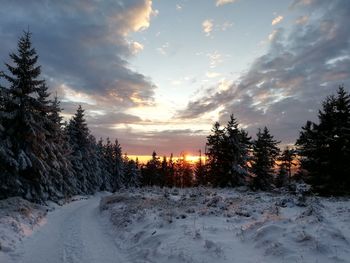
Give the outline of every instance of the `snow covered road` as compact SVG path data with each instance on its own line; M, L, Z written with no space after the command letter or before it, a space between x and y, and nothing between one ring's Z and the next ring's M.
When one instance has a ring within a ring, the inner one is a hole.
M11 258L5 259L10 263L14 262L29 263L69 263L82 262L86 263L119 262L123 262L112 238L108 233L108 224L103 217L100 216L99 209L100 194L88 199L76 201L59 208L48 214L45 225L41 227L29 237L25 239L15 253L12 253Z

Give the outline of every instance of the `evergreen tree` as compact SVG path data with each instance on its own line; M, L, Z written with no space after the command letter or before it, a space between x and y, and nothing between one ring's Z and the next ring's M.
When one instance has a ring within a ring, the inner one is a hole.
M113 167L112 180L114 183L114 190L118 189L123 187L125 183L125 180L123 172L124 167L122 166L124 165L123 160L122 153L122 149L117 139L116 138L113 147L113 158L114 162Z
M245 131L238 128L238 123L232 114L229 121L224 129L221 129L219 123L215 123L212 130L212 134L207 137L207 153L208 160L207 164L208 168L208 175L209 179L213 185L223 187L230 186L232 187L244 184L248 173L248 165L250 149L251 145L250 140L251 139Z
M248 135L244 130L238 128L238 124L236 120L232 114L228 123L225 129L225 133L223 145L223 150L224 154L223 157L225 161L225 174L221 178L221 183L218 185L225 186L234 186L243 185L248 174L248 165L250 145L251 145L250 140L251 139Z
M208 181L215 186L217 185L220 180L220 177L225 173L223 163L224 165L224 154L223 147L224 135L224 131L218 122L216 122L213 127L210 134L207 138L206 149L208 173Z
M178 187L184 188L185 187L191 187L193 182L193 170L191 165L186 159L185 155L183 155L176 161L175 166L175 186Z
M173 155L171 152L167 166L167 171L165 179L165 185L168 187L173 187L175 184L174 178L175 176L175 164L173 160Z
M262 132L259 128L257 135L257 139L253 143L252 169L252 171L255 175L253 182L253 188L255 189L268 190L272 188L273 182L273 173L276 161L280 151L277 146L279 142L275 140L266 127L265 126Z
M80 104L75 114L72 118L71 118L67 127L67 131L68 137L72 151L72 165L77 177L77 186L82 193L93 193L93 187L90 183L90 179L96 171L93 171L93 167L89 166L91 161L89 158L91 158L91 147L90 149L91 138L89 138L89 131L84 115L84 111Z
M276 181L276 185L277 187L281 187L286 185L290 182L292 175L292 167L297 165L295 161L296 157L296 154L295 149L291 149L288 147L286 147L281 154L278 159L279 163L279 171L277 175Z
M160 185L161 187L166 186L167 179L168 175L168 165L166 156L163 156L162 162L161 162L160 179Z
M126 154L125 154L123 159L124 165L123 173L124 177L124 186L128 188L129 187L138 187L140 182L140 172L137 166L135 161L131 159L130 160Z
M161 163L155 151L153 151L152 155L152 159L148 161L144 167L142 169L142 184L144 185L151 186L156 185L160 186L162 181L161 176Z
M31 34L28 32L24 32L23 36L19 39L18 44L17 53L11 53L10 56L13 65L5 64L9 73L2 74L8 84L6 100L2 112L2 125L6 131L5 138L5 142L7 146L7 156L0 161L6 169L3 173L10 177L6 179L4 184L9 186L6 191L10 195L16 194L24 196L29 199L47 199L49 195L56 196L61 189L56 189L51 181L62 182L62 174L52 174L55 172L52 166L56 162L57 153L53 150L54 146L51 141L46 140L49 133L46 125L48 121L44 112L48 111L46 98L42 92L42 86L46 84L40 78L41 68L37 65L38 57L31 43ZM55 186L60 188L61 183L59 183Z
M196 185L205 185L207 184L206 175L206 171L204 163L203 163L201 150L199 150L199 156L198 160L195 165L194 171L194 175L196 180Z
M308 121L302 129L300 136L296 143L298 147L298 153L301 157L301 167L302 171L307 171L305 177L315 190L323 194L342 194L350 192L350 167L349 163L350 157L350 96L341 85L338 90L337 96L330 96L323 102L323 106L318 115L319 125Z

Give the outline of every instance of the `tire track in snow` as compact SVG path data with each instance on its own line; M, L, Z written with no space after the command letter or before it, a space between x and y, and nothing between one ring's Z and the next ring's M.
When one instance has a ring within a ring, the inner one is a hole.
M108 233L107 225L100 216L99 207L100 196L95 196L89 199L77 201L68 204L48 214L47 223L39 229L31 236L23 240L21 247L19 247L17 252L13 256L13 260L9 262L28 263L83 263L126 262L118 250L112 238Z

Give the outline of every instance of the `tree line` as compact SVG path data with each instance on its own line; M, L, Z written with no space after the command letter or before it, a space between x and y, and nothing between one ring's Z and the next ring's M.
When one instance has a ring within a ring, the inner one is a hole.
M1 72L0 93L0 199L12 196L22 196L30 200L39 201L50 199L54 200L77 194L91 194L100 190L113 191L123 187L144 186L177 187L209 186L218 187L233 187L247 185L256 190L270 190L276 187L288 186L292 180L301 179L311 184L316 192L324 194L348 194L350 189L350 96L341 85L336 94L326 98L318 115L318 124L308 121L301 130L300 135L294 146L281 151L278 146L280 142L276 140L267 127L259 129L254 141L239 124L233 114L225 126L215 123L207 139L204 158L200 157L196 163L191 163L184 157L174 160L173 156L160 158L153 152L152 157L147 163L141 164L122 155L122 148L116 139L113 143L109 139L97 141L88 128L81 105L69 122L63 122L59 98L55 95L52 100L46 82L41 77L41 68L38 64L38 56L32 45L30 32L25 32L18 42L17 52L10 54L11 64L5 63L6 72ZM298 173L293 173L297 165Z
M100 190L113 191L121 187L134 186L138 184L137 180L138 176L136 162L122 157L122 150L117 140L113 144L108 138L105 142L101 139L97 142L89 130L84 115L84 111L80 105L75 114L67 123L63 123L61 112L60 103L56 95L52 100L46 82L41 77L41 68L38 64L38 56L31 43L31 33L25 32L18 42L17 53L10 53L11 64L6 63L7 73L1 71L1 78L7 82L7 87L0 86L0 198L11 196L22 196L28 199L37 201L51 199L58 199L77 194L91 194Z
M171 157L168 164L165 157L161 163L154 152L151 161L141 168L142 185L152 185L185 187L202 185L206 186L223 187L249 186L254 190L263 190L268 191L278 187L287 187L294 181L302 180L310 184L314 192L326 195L342 195L350 193L350 95L341 85L336 94L326 98L318 115L318 124L307 120L306 125L302 127L299 137L293 147L286 147L282 152L278 146L280 142L276 140L267 127L259 128L254 141L239 124L233 114L223 128L218 121L214 124L210 134L207 138L205 157L205 164L200 157L197 163L191 164L183 157L174 164Z

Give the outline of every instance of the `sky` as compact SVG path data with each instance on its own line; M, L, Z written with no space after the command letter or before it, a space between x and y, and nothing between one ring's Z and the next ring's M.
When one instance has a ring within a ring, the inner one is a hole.
M150 155L154 149L160 155L179 154L183 151L194 154L200 149L204 150L206 138L216 120L224 125L232 113L240 124L254 138L258 128L267 126L281 145L293 144L306 120L316 121L318 112L325 97L336 92L339 85L344 85L349 92L350 80L350 1L344 0L143 0L64 0L60 1L40 0L1 0L0 19L0 59L2 63L10 62L8 54L16 50L16 44L23 31L29 29L32 33L32 42L38 53L43 76L50 87L52 94L58 93L65 118L70 118L79 104L83 105L91 132L97 137L119 139L124 151L131 155Z

